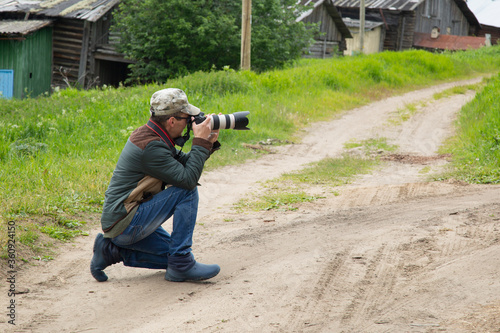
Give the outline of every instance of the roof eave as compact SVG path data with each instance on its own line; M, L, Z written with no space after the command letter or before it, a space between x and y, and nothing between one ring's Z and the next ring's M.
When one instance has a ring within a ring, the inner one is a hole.
M474 14L469 8L467 4L464 0L454 0L454 1L459 8L467 19L469 23L470 24L476 26L476 27L481 28L481 26L478 20Z
M11 37L18 37L22 36L22 37L46 27L52 24L52 20L32 20L28 21L20 20L6 20L2 23L7 27L0 27L0 35ZM9 26L10 22L12 24L10 29ZM17 22L17 26L15 25L13 24ZM20 25L25 27L19 27ZM15 29L12 27L15 26Z
M10 2L0 9L0 11L16 13L30 14L34 16L54 18L65 18L82 20L86 21L95 22L101 18L120 2L120 0L96 0L90 2L90 8L86 8L83 6L78 8L77 4L81 3L85 4L85 1L78 1L62 8L58 8L54 6L50 7L41 7L42 1L25 3L16 3ZM56 3L60 6L62 3Z
M314 9L311 9L305 12L295 20L298 22L302 21L305 18L312 14L313 10L320 5L324 4L327 10L328 14L329 14L344 38L353 38L350 31L344 22L341 16L334 5L332 0L321 0L314 3Z

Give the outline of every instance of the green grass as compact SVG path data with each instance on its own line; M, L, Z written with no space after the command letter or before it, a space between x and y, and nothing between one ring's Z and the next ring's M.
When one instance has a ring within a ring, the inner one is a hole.
M362 148L365 154L373 154L381 151L394 152L398 147L387 142L387 138L382 137L378 137L360 141L361 142L355 141L351 141L344 144L344 149Z
M327 158L304 169L298 172L286 174L279 179L279 182L284 181L292 181L295 183L321 184L333 187L349 184L353 180L356 175L369 173L374 166L378 165L378 161L375 159L369 159L357 157L346 154L340 158Z
M463 86L456 86L434 94L434 99L436 100L459 94L465 94L468 92L466 91L475 90L480 90L481 86L485 84L482 83L478 83L480 84L467 85Z
M322 197L310 195L302 191L294 191L286 188L286 192L281 189L281 191L268 194L261 197L255 201L241 201L234 206L239 211L243 209L264 210L294 211L298 209L296 204L301 203L313 201Z
M306 183L313 186L309 188L314 191L315 187L320 187L322 191L326 190L338 196L335 187L351 183L357 175L369 173L375 167L380 164L378 159L367 159L346 154L339 158L327 158L315 163L310 164L305 168L299 171L285 174L278 178L268 181L263 184L266 190L264 195L254 197L244 198L234 205L234 208L239 211L247 209L254 210L283 210L288 211L297 209L297 204L316 200L325 197L312 193L307 193L302 185Z
M246 209L255 210L296 210L299 204L305 202L310 202L325 197L313 194L309 194L302 190L304 184L312 185L311 189L315 192L315 188L319 187L322 192L326 191L330 192L335 196L339 195L336 187L348 184L354 180L356 176L368 173L381 163L377 156L380 151L391 152L397 149L397 146L389 144L386 138L381 137L359 141L361 142L353 141L344 144L344 148L348 150L356 148L360 148L363 153L361 156L354 156L348 153L344 154L341 158L327 158L315 163L310 164L305 168L297 172L289 173L285 174L278 178L265 182L264 186L266 190L265 194L255 198L244 198L234 205L234 208L239 211Z
M74 89L55 91L49 96L19 100L0 100L0 221L3 230L9 220L15 220L21 235L25 227L35 233L44 232L57 239L63 238L82 227L70 228L57 222L62 218L73 218L78 215L98 216L103 202L104 194L121 150L132 130L146 123L149 116L149 99L154 92L165 87L177 87L186 91L191 103L198 106L206 113L230 113L242 110L250 110L250 131L221 131L220 139L224 148L208 160L207 168L211 169L230 164L241 163L266 152L244 148L243 143L254 144L271 138L282 142L299 140L298 131L313 122L333 119L346 110L380 99L437 83L471 77L479 74L496 72L500 66L500 46L473 51L437 54L422 51L386 52L373 55L327 59L304 59L288 69L272 71L259 74L248 71L238 72L228 69L219 72L197 73L170 81L163 85L152 84L134 87L104 88L82 91ZM0 246L5 250L6 232L0 235ZM41 229L50 218L55 227ZM34 248L41 242L34 236L26 237L33 240Z
M498 75L489 80L486 86L476 96L472 101L462 108L457 120L457 133L453 138L449 139L445 145L441 150L444 153L452 154L453 158L450 170L445 174L439 176L439 179L446 178L453 178L472 183L495 184L500 184L500 76Z

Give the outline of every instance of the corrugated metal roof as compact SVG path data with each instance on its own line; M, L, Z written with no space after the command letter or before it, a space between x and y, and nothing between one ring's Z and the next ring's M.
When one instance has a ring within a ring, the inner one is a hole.
M411 11L426 0L365 0L365 4L366 8L382 9L397 10ZM334 5L338 7L356 8L360 8L360 0L333 0Z
M458 50L477 49L485 46L485 37L460 36L452 35L440 35L436 38L431 38L431 34L427 33L414 33L414 46L421 47L429 49L452 50Z
M58 17L71 18L85 20L94 22L100 18L114 6L120 2L120 0L47 0L43 1L29 0L0 0L0 12L8 12L27 13L40 15L44 15L48 17Z
M340 31L345 38L353 38L349 30L343 21L341 16L337 10L334 6L332 0L300 0L299 3L303 5L307 5L312 6L315 8L324 4L329 14L332 18L336 25L338 30ZM295 20L298 22L302 21L305 18L312 14L313 10L314 9L310 9L302 14L302 15Z
M343 20L347 27L359 28L360 26L360 21L359 19L345 18ZM365 30L371 30L375 28L383 25L385 23L380 22L376 22L367 20L365 22Z
M25 35L38 30L49 25L53 22L49 20L29 20L25 21L17 20L2 20L0 23L0 34L5 35Z
M426 1L424 0L365 0L365 8L376 9L392 10L405 11L412 11L416 9L419 5ZM470 24L477 26L479 26L479 23L473 12L469 8L465 0L453 0L462 12L467 19ZM360 0L333 0L334 6L338 7L351 8L360 8Z
M480 24L488 25L495 27L500 27L500 1L486 0L468 0L467 5L477 18Z
M306 6L312 6L315 8L321 5L324 1L325 0L300 0L299 3L300 4ZM310 9L306 11L299 16L296 20L298 22L302 21L302 20L310 15L313 11L313 9Z

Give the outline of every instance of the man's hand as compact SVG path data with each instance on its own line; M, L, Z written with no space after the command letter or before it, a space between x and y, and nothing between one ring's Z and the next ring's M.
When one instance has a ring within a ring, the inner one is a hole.
M212 130L211 127L211 115L207 115L205 120L201 123L197 125L193 120L193 124L192 127L195 138L201 138L209 141L213 143L218 140L219 130Z

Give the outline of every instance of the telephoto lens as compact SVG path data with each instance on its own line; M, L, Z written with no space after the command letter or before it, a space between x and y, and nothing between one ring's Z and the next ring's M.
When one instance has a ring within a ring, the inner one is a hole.
M217 129L223 129L246 130L250 130L247 126L249 123L248 116L250 112L248 111L241 111L230 114L216 115L211 115L211 128L216 130ZM196 124L203 122L206 118L202 112L193 118Z

